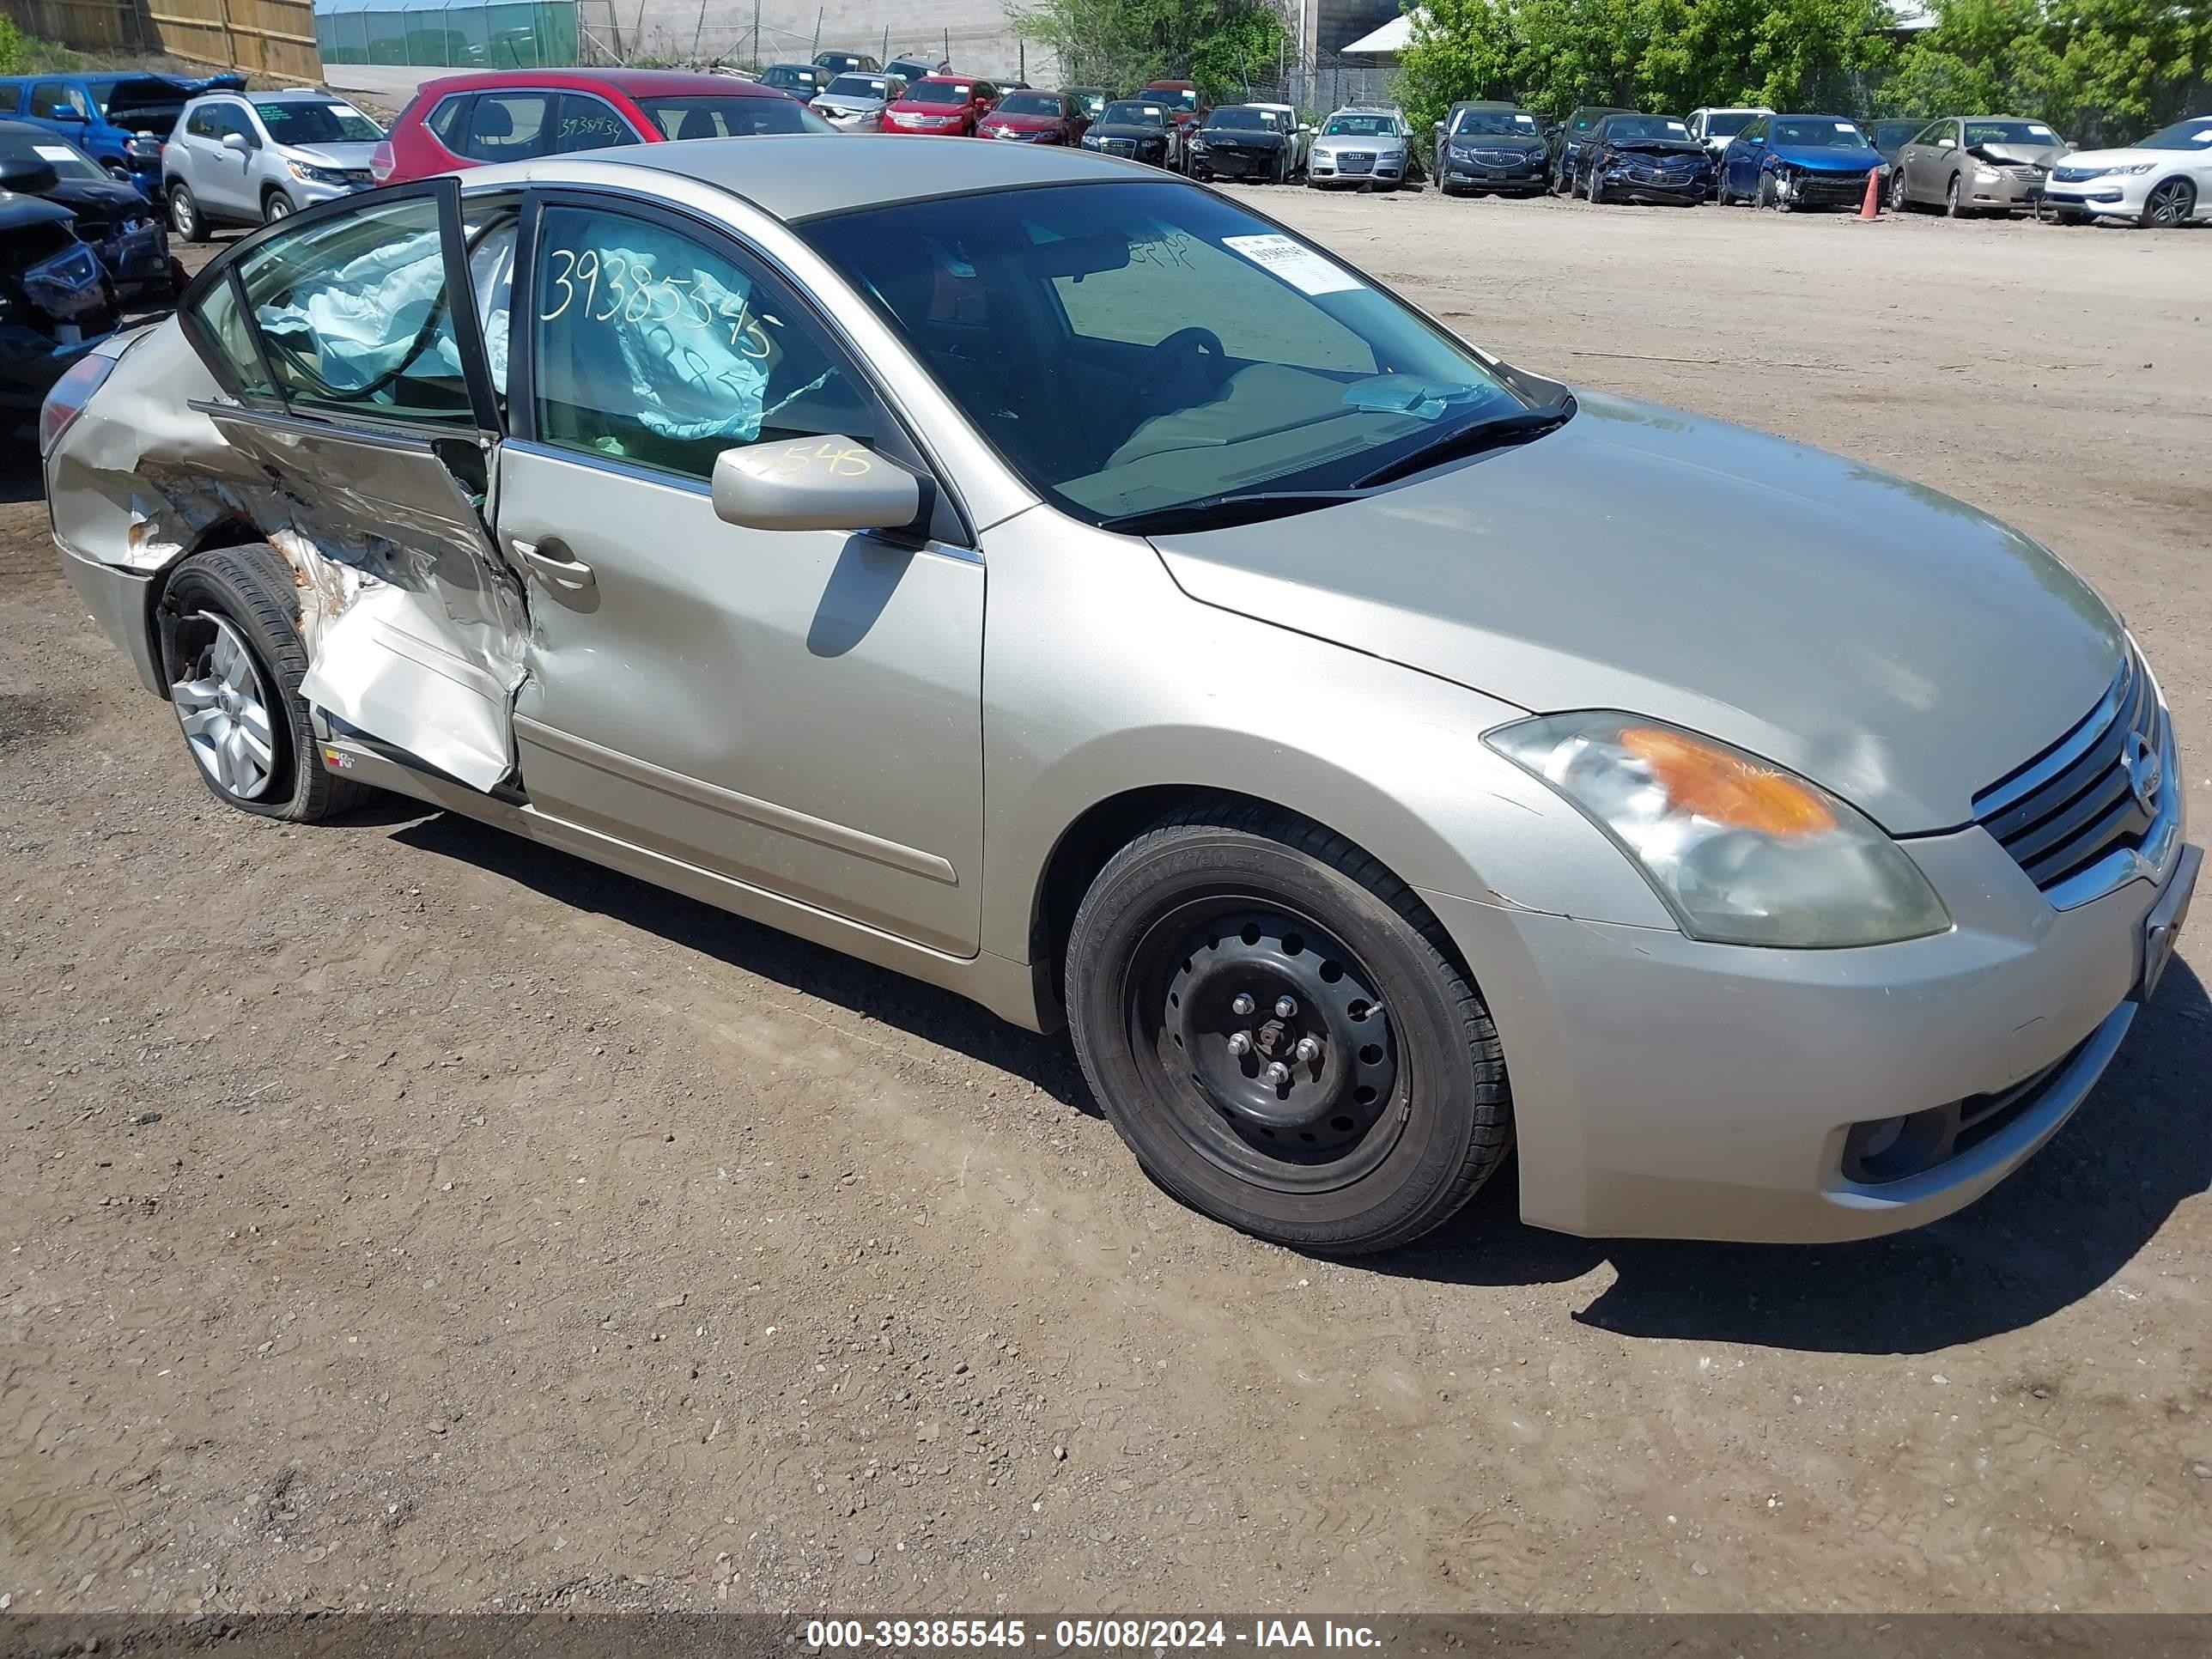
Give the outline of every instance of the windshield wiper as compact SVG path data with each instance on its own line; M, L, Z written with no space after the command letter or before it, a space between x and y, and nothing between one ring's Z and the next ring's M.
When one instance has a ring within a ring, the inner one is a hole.
M1355 489L1364 491L1398 480L1448 460L1479 453L1486 450L1527 442L1564 424L1576 412L1575 400L1569 395L1556 402L1508 415L1480 419L1443 433L1356 481Z
M1215 529L1280 518L1364 498L1363 490L1228 492L1180 504L1123 514L1102 520L1101 528L1136 535Z

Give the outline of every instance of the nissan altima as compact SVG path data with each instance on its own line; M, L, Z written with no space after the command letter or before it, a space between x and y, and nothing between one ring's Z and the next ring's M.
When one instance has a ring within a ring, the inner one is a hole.
M1295 1248L1342 1253L1396 1246L1445 1220L1507 1159L1528 1223L1576 1232L1816 1242L1882 1233L1954 1212L2019 1166L2083 1104L2167 963L2196 877L2171 723L2154 672L2117 616L2050 550L1936 490L1793 442L1556 381L1463 343L1357 268L1223 195L1115 159L1028 145L884 146L805 136L662 145L491 166L330 203L245 238L207 267L172 320L108 341L66 374L44 412L44 465L63 566L147 689L174 708L183 761L222 804L283 823L328 818L380 788L468 816L960 993L1031 1029L1066 1027L1102 1108L1157 1182L1206 1215Z

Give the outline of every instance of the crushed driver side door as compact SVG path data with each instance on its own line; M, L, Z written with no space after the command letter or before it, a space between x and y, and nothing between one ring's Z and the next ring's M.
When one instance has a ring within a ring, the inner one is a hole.
M367 741L394 760L490 791L514 770L511 699L520 678L528 620L519 580L499 556L487 527L501 427L500 390L484 348L488 331L503 341L515 222L512 207L472 205L473 222L465 223L458 181L448 177L341 201L283 221L204 272L179 307L187 334L229 397L193 405L265 478L276 508L258 526L293 568L310 665L301 693L337 734Z

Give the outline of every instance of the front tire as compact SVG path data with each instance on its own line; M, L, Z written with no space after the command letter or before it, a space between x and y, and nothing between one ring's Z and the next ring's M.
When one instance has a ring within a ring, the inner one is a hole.
M264 198L263 203L263 218L264 223L272 224L289 216L296 210L289 198L281 191L270 191Z
M1947 186L1945 209L1948 216L1956 220L1971 216L1972 210L1963 201L1960 175L1954 173L1951 177Z
M1281 810L1218 799L1169 817L1120 850L1095 879L1076 915L1066 951L1066 1001L1078 1058L1108 1117L1152 1178L1182 1202L1243 1231L1296 1249L1343 1255L1390 1249L1415 1238L1452 1215L1502 1161L1511 1140L1510 1095L1498 1036L1483 1002L1454 961L1448 937L1407 886L1346 839Z
M176 234L189 242L201 245L209 240L209 228L191 191L181 180L172 181L168 193L170 222Z
M1903 214L1909 205L1905 190L1904 173L1900 166L1893 170L1887 193L1889 210L1893 214Z
M350 809L370 793L361 784L333 777L319 763L307 709L299 689L310 661L297 625L296 588L283 557L265 544L249 544L201 553L181 565L162 596L162 633L173 702L188 748L207 787L219 801L244 811L295 823L313 822Z
M2196 211L2196 192L2193 185L2185 179L2174 179L2162 182L2148 193L2139 222L2143 228L2172 228L2186 224Z

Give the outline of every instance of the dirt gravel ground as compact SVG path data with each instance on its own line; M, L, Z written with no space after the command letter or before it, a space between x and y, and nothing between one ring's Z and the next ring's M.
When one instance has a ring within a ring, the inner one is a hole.
M396 803L339 826L295 831L224 812L200 788L172 725L58 582L31 469L7 468L0 553L0 1586L16 1610L587 1607L892 1610L2212 1609L2211 1017L2193 938L2097 1096L2049 1149L1981 1206L1923 1233L1853 1248L1795 1250L1577 1241L1520 1228L1507 1176L1421 1249L1358 1267L1305 1260L1200 1221L1149 1187L1091 1105L1067 1049L923 988L488 830ZM2196 822L2212 822L2206 526L2212 521L2212 234L1978 225L1271 191L1263 204L1383 276L1473 338L1547 373L1738 419L1863 458L2004 514L2070 558L2124 611L2162 675L2180 724Z

